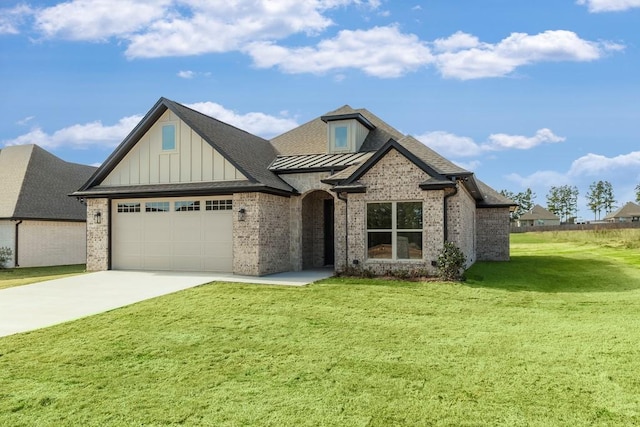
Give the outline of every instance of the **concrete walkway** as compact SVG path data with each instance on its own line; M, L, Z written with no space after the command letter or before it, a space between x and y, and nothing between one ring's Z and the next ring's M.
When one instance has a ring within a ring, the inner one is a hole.
M168 294L214 281L238 282L258 284L302 286L332 276L334 271L328 269L297 272L289 272L260 277L242 276L229 274L169 272L105 271L85 274L0 290L0 337L33 330L107 311L159 296Z

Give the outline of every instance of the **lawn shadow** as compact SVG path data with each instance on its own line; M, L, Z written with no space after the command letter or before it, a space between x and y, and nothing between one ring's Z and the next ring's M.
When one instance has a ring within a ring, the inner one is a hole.
M559 255L557 256L513 256L509 262L478 262L466 272L467 286L500 289L512 291L557 292L622 292L640 289L640 274L632 275L623 263L602 259L583 259Z

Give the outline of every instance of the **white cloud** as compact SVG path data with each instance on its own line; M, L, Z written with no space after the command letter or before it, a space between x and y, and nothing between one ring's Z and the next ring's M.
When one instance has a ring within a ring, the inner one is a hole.
M228 2L197 0L69 0L53 6L41 8L35 14L36 28L46 37L55 37L73 40L103 41L113 37L129 42L126 54L130 58L192 55L215 52L225 52L238 49L241 45L250 41L279 39L298 33L314 34L327 28L334 23L324 14L327 10L352 5L365 6L374 9L380 6L379 0L236 0Z
M187 70L183 70L185 71L179 71L177 74L178 77L185 79L190 79L194 78L195 74L193 71Z
M190 108L251 133L267 138L283 133L298 126L297 122L293 118L286 117L286 112L280 117L273 116L260 112L251 112L244 114L240 114L234 111L227 109L221 105L213 102L201 102L187 105Z
M640 0L577 0L576 3L580 5L587 5L590 12L594 13L603 12L620 11L624 11L629 9L636 8L640 7Z
M105 125L100 121L74 125L49 133L45 132L39 127L33 128L30 132L10 140L2 141L2 145L8 146L13 145L36 144L44 148L51 149L62 147L77 149L83 149L94 147L113 148L123 140L139 122L144 117L140 115L133 115L121 119L113 125ZM282 133L299 125L295 120L286 116L286 113L281 113L281 117L271 116L263 113L255 112L244 114L237 113L213 102L201 102L188 105L189 107L254 134L267 137Z
M413 34L402 34L396 26L376 27L369 30L341 30L335 38L323 40L315 47L287 48L267 42L258 42L250 44L247 50L258 67L265 68L277 66L286 73L310 73L321 74L331 71L357 68L369 75L385 78L398 77L431 62L432 56L428 47Z
M613 157L608 157L601 155L590 153L577 159L572 164L568 174L573 176L582 175L597 175L608 172L624 170L636 171L640 170L640 151L635 151L627 154L620 155Z
M189 70L182 70L177 73L177 76L184 79L193 79L199 77L210 77L212 73L208 72L197 72Z
M522 188L549 188L553 186L570 185L570 180L567 174L554 171L538 171L527 176L522 176L516 173L509 174L504 178L518 185Z
M35 116L28 116L16 122L16 124L20 125L21 126L25 126L35 118Z
M102 41L114 36L126 36L136 31L142 30L153 22L163 17L168 12L167 8L173 0L142 0L133 2L129 0L72 0L50 7L39 10L36 15L36 28L48 37L57 37L74 40Z
M10 8L0 9L0 34L20 34L20 27L25 21L29 17L33 14L33 10L28 5L20 5Z
M442 131L433 131L415 137L420 141L437 152L445 157L450 157L455 158L477 156L483 152L482 147L471 138L457 135Z
M514 33L496 44L482 43L474 36L459 32L446 39L439 39L434 42L434 46L440 53L436 57L436 63L439 70L444 77L464 80L481 78L506 76L513 72L518 67L538 62L561 61L592 61L600 58L608 52L622 50L623 46L609 42L594 42L581 39L573 32L561 30L544 32L536 35L531 35L523 33Z
M449 52L473 48L481 45L479 39L475 36L459 31L449 37L445 39L438 39L433 42L434 47L437 51L444 52Z
M421 40L417 35L401 32L397 26L390 26L340 31L334 38L325 38L314 45L284 46L277 42L295 34L318 35L334 24L328 14L331 10L352 6L379 9L381 0L237 0L224 2L201 0L67 0L56 5L34 9L24 6L2 10L0 17L0 33L17 33L28 16L33 18L35 29L46 38L58 38L82 41L107 41L112 39L126 46L125 55L130 59L210 54L237 51L249 54L258 68L276 67L287 73L324 73L349 69L358 69L369 75L384 78L395 78L429 65L435 66L443 77L461 80L507 76L521 66L544 61L592 61L603 57L606 53L623 49L621 45L609 41L596 42L584 40L571 31L548 31L534 35L514 33L495 44L481 42L476 36L462 32L430 42ZM611 1L592 0L593 4L615 4ZM640 0L626 0L626 6Z
M142 116L135 115L120 119L116 124L104 126L101 121L96 121L84 124L77 124L58 130L51 134L44 132L41 128L37 127L32 130L28 133L11 140L3 141L4 145L36 144L44 148L51 149L61 147L68 147L78 149L88 148L93 146L114 147L129 133L142 118Z
M489 142L483 145L483 149L494 151L509 149L517 149L526 150L545 143L556 143L565 141L567 139L556 135L549 129L545 128L537 131L533 137L529 137L504 134L493 134L489 136Z
M557 136L550 129L544 128L537 131L535 135L531 137L517 135L499 134L494 134L490 135L487 142L481 143L477 143L471 138L457 135L442 131L429 132L416 137L419 140L428 146L446 157L456 158L477 156L485 152L496 151L500 151L512 149L527 150L546 143L556 143L565 141L566 138Z
M287 48L272 42L259 41L251 44L245 49L253 58L256 66L263 68L278 67L286 73L309 73L322 74L330 71L357 68L372 76L387 78L394 78L428 65L434 64L443 77L463 80L507 76L521 66L541 62L578 61L591 61L602 58L606 53L625 49L622 45L611 42L594 42L582 39L570 31L548 31L535 35L513 33L497 44L483 43L475 36L460 31L447 38L436 40L428 45L413 34L401 33L395 25L364 30L342 30L335 38L322 40L314 47Z

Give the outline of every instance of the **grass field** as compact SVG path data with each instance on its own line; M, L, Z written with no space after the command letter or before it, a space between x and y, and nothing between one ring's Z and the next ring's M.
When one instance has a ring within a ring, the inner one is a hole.
M219 283L207 285L56 327L0 339L0 426L129 426L205 425L216 426L468 426L501 425L507 426L640 425L640 252L631 246L640 235L624 235L596 241L576 232L571 237L558 233L513 235L511 263L479 263L468 272L468 281L462 284L403 282L336 278L303 288L293 288Z
M80 265L74 265L47 267L18 268L14 269L0 269L0 289L29 284L79 274L85 272L85 264Z

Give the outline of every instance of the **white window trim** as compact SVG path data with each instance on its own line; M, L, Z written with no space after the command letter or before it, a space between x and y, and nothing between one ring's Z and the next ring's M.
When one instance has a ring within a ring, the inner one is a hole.
M365 246L365 258L367 263L389 262L414 263L423 261L425 252L424 247L425 242L424 229L424 200L396 200L392 201L365 201L365 219L364 223L366 243ZM422 207L422 215L423 229L397 229L397 203L421 203ZM422 258L398 258L397 253L398 250L397 239L398 232L418 232L422 233ZM392 220L391 229L369 229L367 226L367 221L366 217L368 204L377 204L387 203L391 203L392 211L391 210ZM391 232L392 258L368 258L368 247L369 232Z
M339 121L331 122L328 127L329 152L336 154L354 152L354 137L353 132L354 132L352 124L350 121L344 120L346 121ZM347 131L346 140L346 147L336 147L335 134L335 130L340 127L346 127Z

